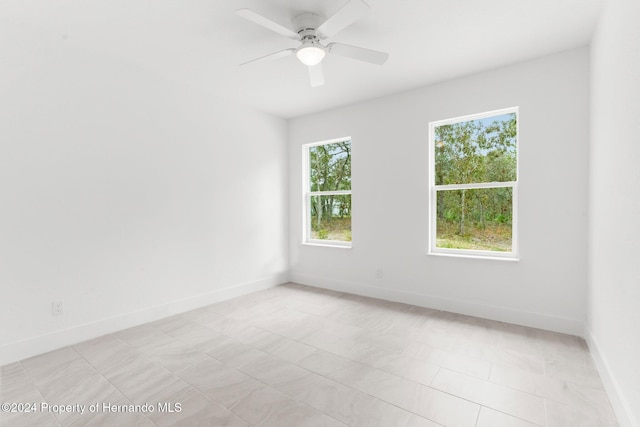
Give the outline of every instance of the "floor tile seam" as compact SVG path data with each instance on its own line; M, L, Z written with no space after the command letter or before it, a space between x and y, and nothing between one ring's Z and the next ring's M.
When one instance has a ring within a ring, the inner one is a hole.
M428 386L432 383L435 376L431 379L430 384L426 384L407 377L404 375L400 375L387 369L381 368L368 363L348 358L333 352L325 350L312 346L313 347L320 351L322 351L343 359L375 370L380 371L398 378L406 380L415 383L419 385ZM439 370L443 367L434 363L423 361L435 367Z
M107 377L105 376L103 372L93 365L89 360L84 357L84 355L79 352L74 348L75 351L79 354L81 358L85 360L94 371L99 375L109 384L128 402L132 405L134 404L120 388L115 384ZM157 424L145 414L140 414L148 420L155 426L157 426ZM128 345L126 342L124 344Z
M323 319L327 320L327 317L321 316L315 313L311 313L300 309L299 308L287 307L287 309L309 316L312 316L316 318ZM324 315L326 316L330 315L328 314Z
M326 416L337 422L346 426L347 424L326 413L321 410L306 403L293 396L291 396L269 384L244 372L243 373L253 380L261 384L265 388L282 395L303 406L313 411ZM243 418L233 410L243 399L240 400L232 405L228 408L224 406L198 389L198 392L203 395L209 400L229 411L231 413L249 424L249 425L258 427L263 423L254 424ZM197 389L194 385L193 387Z
M372 398L383 402L387 404L397 408L403 411L419 417L423 418L440 425L437 421L415 412L409 409L398 405L385 399L371 394L367 391L363 389L360 389L344 383L336 379L320 373L309 371L311 373L338 384L344 387L352 390L356 392L362 393ZM428 387L434 390L436 389L419 383L415 383L421 386ZM308 369L300 366L303 369L307 370ZM352 361L352 362L361 364L358 362Z
M17 363L19 363L21 368L25 373L28 377L31 384L36 390L41 399L41 402L46 402L46 399L45 399L43 394L38 385L33 378L28 370L23 366L22 361L18 361ZM54 414L49 414L49 419L53 419L55 423L56 423L58 427L62 427L62 425Z
M572 404L565 401L558 400L549 394L546 394L534 392L530 392L510 385L504 384L497 382L490 377L487 381L493 384L526 394L542 399L546 401L552 401L552 402L568 406L573 406ZM562 381L568 384L571 384L579 387L581 385L568 381L559 379L559 378L544 376L550 379ZM539 374L533 374L536 375L541 375Z
M509 346L498 344L492 343L487 345L503 351L515 353L515 354L534 358L539 360L545 363L545 355L541 353L535 353L529 352L519 348L515 348L515 346Z
M26 381L30 383L34 383L32 379L28 374L26 370L23 366L21 362L22 361L17 361L10 364L16 364L23 373L25 378L11 381L9 382L6 381L6 379L4 383L0 378L0 391L2 388L3 383L5 387L9 387L14 385L22 381ZM9 365L5 365L3 366L7 366Z
M365 366L371 366L360 362L355 361L351 359L346 358L335 353L319 348L317 346L305 342L295 338L291 338L281 334L281 333L266 329L260 326L255 326L259 329L266 332L271 333L287 340L293 341L299 344L306 346L311 347L316 350L321 351L332 354L332 355L361 364ZM226 336L242 343L250 346L256 349L271 355L277 357L271 353L267 352L261 348L254 346L256 345L248 344L244 343L233 336L225 335ZM336 335L336 339L344 339L340 337Z
M444 367L443 369L457 373L458 375L462 375L472 380L485 382L495 386L501 387L506 389L527 395L533 397L540 399L546 399L556 401L554 399L534 393L523 390L507 385L496 382L491 380L491 375L488 380L483 380L476 377L471 376L467 374L455 371L451 369ZM559 403L565 403L557 401Z
M135 351L137 356L142 357L146 361L165 371L168 374L172 376L174 380L183 382L189 386L192 387L189 383L185 381L175 373L170 371L163 366L135 347L131 345L125 341L116 336L116 338L123 342L126 345L130 347ZM95 370L110 384L122 395L122 397L132 404L134 404L128 396L102 372L98 368L94 366L87 359L87 361L92 367ZM144 416L156 426L158 425L151 419L145 415ZM163 387L159 392L164 391L171 386ZM83 354L80 356L84 358Z
M297 339L290 338L286 336L282 335L278 333L263 329L265 331L277 335L281 338L290 341L294 342L303 346L309 347L315 350L320 350L315 346L304 342ZM246 344L255 349L266 353L272 356L280 359L287 362L297 364L295 363L281 358L277 356L273 353L269 351L264 350L264 349L251 344Z
M147 323L148 324L143 324L144 326L148 326L155 330L157 332L164 336L164 338L167 338L171 340L177 340L176 338L170 335L164 331L158 328ZM133 347L130 343L129 345L130 345ZM145 346L142 347L146 347L146 344ZM145 351L143 350L142 350L143 352ZM154 339L155 341L155 336ZM160 344L163 345L165 344Z
M495 365L495 363L491 363L490 365L489 374L488 378L485 381L496 384L494 383L496 382L492 382L491 379L494 369Z
M428 384L416 380L405 375L401 375L395 372L393 372L387 369L371 366L373 365L363 364L369 367L394 376L423 386L430 386L437 375L437 374L442 367L429 362L424 362L436 368L437 368L436 372L431 379Z
M418 341L418 344L428 346L432 350L439 352L445 353L445 355L450 355L467 359L476 363L485 363L491 365L495 363L485 358L478 357L474 356L470 356L466 354L462 351L458 351L437 346L430 342L426 342ZM433 362L429 362L428 358L419 357L407 355L406 357L419 361L441 366Z
M5 364L0 366L0 385L4 384L3 383L2 376L2 370L11 365L16 365L16 369L21 369L25 373L25 369L22 365L20 360L17 361ZM5 378L4 383L5 385L9 385L13 384L18 381L14 379L13 381L7 382L7 375L5 372Z
M577 387L596 388L603 393L606 399L606 405L613 411L610 398L603 385L600 387L593 387L576 383L568 380L564 380L565 383ZM545 398L560 404L570 405L569 403L558 401L552 398ZM585 402L581 400L582 403L588 404L593 406L594 404L593 402ZM600 406L599 404L595 403L595 405ZM577 396L580 397L580 395Z
M291 338L276 331L266 328L255 323L246 322L257 328L262 330L262 331L274 334L286 339L297 342L301 344L316 348L316 349L321 350L311 344L308 344L305 342L295 338ZM325 319L325 318L312 313L308 313L300 312L320 319ZM225 334L221 333L219 334L235 339L239 341L238 339L230 335ZM346 339L338 335L332 334L337 339ZM248 344L259 350L261 349L250 344ZM295 309L291 309L295 311L300 311Z
M442 335L444 334L450 338L455 345L460 344L460 343L468 345L470 344L481 349L500 349L500 346L493 343L489 343L485 340L473 338L459 334L453 334L449 331L445 331L438 329L434 331L427 330L422 333L412 337L412 340L428 345L433 346L432 342L428 341L428 337L433 339L433 335ZM454 352L449 348L444 348L441 345L439 348L445 351ZM523 354L527 353L519 352Z
M259 328L265 330L261 328L254 323L250 321L238 319L230 317L225 314L220 314L221 317L220 321L224 322L225 321L238 322L250 327L254 327ZM219 335L225 336L231 338L238 339L222 331L218 331L210 327L208 324L205 323L193 322L198 325L206 328ZM174 339L179 339L178 337Z
M442 424L431 419L425 417L421 415L408 411L405 408L405 411L409 412L412 416L416 416L420 418L424 419L438 426L443 427L447 427L446 425ZM412 417L409 417L403 427L408 427Z
M7 416L7 421L20 420L20 418L27 414L25 413L19 413L15 412L8 415ZM53 420L55 424L55 426L60 427L66 427L66 425L61 424L53 414L49 414L49 416L48 420ZM26 425L30 427L32 426L30 425ZM3 425L5 424L0 424L1 425L5 426ZM34 414L36 413L31 413Z
M306 343L302 341L284 336L280 334L263 329L265 331L270 332L281 337L315 349L315 350L325 352L348 361L385 372L389 374L415 382L414 380L402 376L385 370L366 363L347 358L343 356L336 353L319 348L314 345ZM275 355L258 347L248 344L250 346L258 350L277 358L286 362L296 364L294 365L300 366L296 363L290 362ZM429 362L423 361L437 367L439 366Z
M442 425L437 421L425 416L405 407L400 406L390 401L378 396L373 395L362 389L358 389L347 385L337 381L338 380L332 380L344 386L352 388L357 391L361 392L368 395L373 398L379 400L404 411L417 416L423 418L440 425ZM480 407L481 405L475 402L470 401L459 396L449 393L444 392L438 389L434 388L430 386L426 386L419 384L420 385L431 389L437 391L445 393L457 398L471 403Z
M365 394L375 399L379 400L404 411L417 416L428 419L428 418L393 403L372 395L367 392L343 383L333 378L327 376L323 374L312 371L295 363L291 364L307 372L305 376L312 375L316 375L330 381L340 385L351 390ZM344 424L343 422L324 412L320 409L314 407L300 400L295 396L290 396L285 392L278 389L274 386L270 385L241 369L242 365L237 367L233 367L218 359L210 355L210 357L230 368L241 372L245 375L268 388L288 397L299 403L325 415L339 422ZM238 401L237 403L226 409L231 411L234 406L238 404ZM360 364L359 362L352 361L352 362ZM349 361L351 359L342 358ZM429 421L433 421L430 418ZM338 357L343 357L335 355ZM292 362L284 361L290 363Z
M175 380L183 382L184 384L193 389L205 398L231 413L235 416L230 410L219 403L214 401L196 387L176 374L176 373L188 368L187 367L175 373L170 371L160 364L156 362L145 354L141 352L136 348L123 340L123 343L131 347L141 356L149 362L162 369L167 373L171 375ZM130 404L134 404L129 397L106 377L102 375ZM143 414L154 426L158 425L149 417ZM172 386L170 385L159 390L160 393ZM247 424L252 425L252 424L243 419ZM201 353L208 357L211 357L205 353Z
M480 417L480 415L482 411L483 405L479 405L481 406L479 407L476 415L476 419L474 425L476 427L477 427Z
M482 409L482 407L489 409L493 411L498 412L506 416L512 417L530 424L541 427L547 427L546 408L546 404L545 407L545 422L542 424L529 420L523 418L513 414L505 412L504 410L497 409L486 405L480 405Z
M68 349L74 352L78 357L61 363L65 364L65 365L81 358L81 356L74 347L75 344L71 345L56 349L50 352L41 354L33 357L43 357L48 354ZM16 363L19 363L25 373L26 373L33 383L37 385L37 381L33 377L30 372L28 368L24 364L24 362L30 359L22 359ZM48 368L47 371L51 371Z
M120 341L125 344L129 347L136 351L137 354L143 355L149 358L145 350L141 349L141 348L130 343L125 340L116 333L112 335ZM145 326L149 327L159 333L172 340L176 340L177 339L167 334L161 330L155 327L150 325L151 322L136 326L137 327L141 326ZM157 337L153 337L155 343L156 338ZM142 346L146 347L147 345Z
M181 313L176 315L170 316L172 318L174 317L179 318L191 324L190 326L193 325L197 325L202 326L202 325L183 316L186 313ZM169 335L166 331L162 329L158 326L153 325L153 323L159 322L157 321L152 321L142 325L147 325L161 332L170 337L175 339L176 338L172 336L174 335ZM161 319L159 320L164 320L169 318L164 318L166 319Z
M506 388L513 391L526 394L530 396L546 400L552 400L557 402L558 403L564 403L562 402L547 396L548 395L544 395L533 392L526 391L513 386L500 383L490 379L485 381L497 386Z
M440 373L441 370L444 369L448 369L443 367L438 367L438 369L435 374L430 383L430 384L427 386L435 389L432 385L435 380Z
M30 380L32 385L33 385L41 399L41 402L47 402L40 388L36 382L33 378L30 372L22 365L22 361L20 361L21 366ZM53 419L55 423L56 423L58 427L63 427L61 423L55 415L49 413L49 419Z
M32 376L28 369L23 365L23 361L19 361L21 367L25 373L28 377L31 383L36 390L41 399L41 402L47 402L38 384ZM56 422L59 427L61 427L61 424L55 415L50 414L49 418L54 420L54 422Z
M582 382L573 380L570 378L561 376L553 375L545 375L545 378L563 383L569 386L569 385L573 386L578 389L583 388L589 388L600 389L601 391L605 391L604 386L602 383L602 379L598 376L599 384L594 386L592 381L584 381Z
M329 377L329 376L311 371L308 371L312 374L315 374L325 379L340 385L355 392L361 393L372 398L383 402L399 409L403 411L429 420L434 422L436 422L406 408L400 406L394 403L378 397L373 395L366 391L361 389L356 388L350 385L342 383L342 382L334 378ZM307 368L301 367L303 369Z
M549 424L549 412L547 404L547 399L543 399L544 408L545 416L545 426Z
M545 364L545 372L544 377L549 379L562 382L571 385L578 387L586 387L591 388L589 387L593 387L587 383L580 383L565 377L552 374L546 372L546 362ZM604 387L602 383L602 379L599 372L595 369L589 369L590 373L593 374L595 373L598 378L600 382L600 389L604 391ZM581 372L580 375L584 375L584 372ZM540 375L542 374L537 374Z
M455 369L451 367L446 366L436 365L440 368L444 369L460 374L468 376L474 379L476 379L482 381L489 381L483 377L473 375L461 370Z
M200 363L197 361L189 364L178 370L174 372L168 371L170 372L175 376L180 379L186 382L180 375L180 373L181 373L192 367L194 363ZM214 357L205 352L201 352L202 355L208 359L222 364L224 363L220 361ZM228 365L224 364L225 367L229 367ZM201 362L205 360L203 358L203 360Z
M488 344L480 342L472 342L473 346L483 351L494 352L494 351L511 353L515 353L516 356L523 356L523 360L525 360L529 357L531 357L531 355L525 352L492 344ZM464 355L466 357L478 359L483 360L490 363L499 363L492 359L496 358L479 357ZM534 355L534 359L540 359L536 362L541 362L543 367L543 371L546 364L545 358ZM470 340L464 340L460 341L468 345L470 342ZM450 350L444 350L454 353L463 353Z
M536 370L527 369L522 367L522 366L517 364L513 364L503 363L499 361L490 360L488 359L484 359L485 362L490 364L491 365L496 365L504 368L511 369L516 369L521 370L528 374L536 375L541 376L545 376L545 375ZM555 377L550 377L546 376L549 378L553 378Z
M159 363L143 351L136 347L123 340L118 337L116 337L126 345L136 352L136 356L143 358L146 361L156 366L178 379L181 379L176 376L174 372L170 371L163 365ZM93 367L100 373L106 377L97 367Z
M319 351L322 351L352 362L388 373L411 381L415 381L397 374L376 367L366 363L347 358L336 353L319 348L313 344L309 344L298 339L288 337L277 332L272 331L256 325L255 327L265 332L271 333L287 340L293 341L306 346L311 347ZM260 351L278 358L286 362L292 363L258 347L250 343L246 343L239 340L233 336L224 334L221 334ZM440 365L417 358L412 358L417 361L428 363L439 368L440 368ZM398 351L393 351L401 356L402 354ZM337 339L345 339L339 336L336 336Z
M599 378L600 378L600 374L594 364L592 366L584 367L580 367L574 368L581 373L595 374ZM548 365L552 363L548 361L549 360L545 358L543 362L544 362L545 375L552 375L546 372L547 368L547 364Z
M199 388L185 380L180 379L186 384L195 391L202 397L206 400L214 404L238 418L245 422L250 426L256 426L247 420L243 418L239 415L235 413L229 408L226 407L219 402L209 396L205 393Z
M336 299L343 299L347 297L352 296L358 297L363 299L366 301L388 301L378 298L370 297L351 293L328 290L328 291L339 294ZM418 308L426 308L434 311L433 315L438 314L460 314L454 312L438 309L436 308L419 306L411 304L403 303L397 303L405 306L409 309L413 307ZM540 339L535 337L531 337L532 343L538 346ZM466 318L478 319L487 320L473 316L462 315ZM528 327L523 327L532 331L536 331L539 329ZM504 322L496 321L502 324L511 325L510 323ZM569 335L570 337L581 338L581 337L574 335ZM490 322L496 322L495 320Z
M332 416L300 400L294 396L291 396L271 385L241 369L243 365L236 367L230 365L212 356L207 354L207 356L215 360L230 369L237 371L259 383L266 388L276 392L285 396L304 406L329 417L342 424L342 421L338 420ZM191 384L187 381L183 380L188 384L213 402L228 410L251 425L252 424L231 410L239 403L239 401L227 408L220 403L211 398L197 387ZM291 364L307 372L307 376L315 373L307 369L296 364ZM261 351L267 355L271 355L259 349L255 350ZM292 362L284 361L288 363ZM281 360L283 359L277 358Z
M410 355L406 355L401 351L393 351L392 355L393 354L396 354L401 357L404 358L411 360L413 362L418 362L427 363L436 366L441 366L439 364L429 360L428 358L422 358ZM461 355L454 354L454 356L470 358L465 356ZM440 350L438 351L442 351L444 350ZM485 362L487 361L482 361Z
M541 425L530 420L525 419L520 416L514 414L508 413L501 409L497 408L466 398L445 390L435 387L429 387L434 390L457 398L479 406L480 407L485 407L492 410L503 413L504 414L539 426ZM540 427L545 427L544 425Z
M615 423L617 423L616 415L611 406L607 408L602 407L601 405L597 405L589 404L585 402L585 407L591 407L595 406L600 409L606 411L605 415L607 421L612 421ZM571 408L577 410L585 409L581 407L574 404L559 401L551 399L546 398L544 399L545 405L545 412L547 409L547 403L553 403L564 407ZM599 415L597 419L602 419Z
M79 418L71 424L62 426L61 424L61 427L86 427L85 421L81 418ZM151 425L158 427L158 425L151 419L145 414L139 414L141 415L151 423Z
M243 418L238 414L233 412L231 408L235 406L238 402L235 403L229 407L224 406L222 403L217 401L211 397L202 389L196 385L191 383L187 380L182 380L195 390L203 396L208 400L223 408L228 411L235 416L241 419L251 426L255 425ZM252 379L255 380L255 378L247 376Z
M365 331L374 334L386 334L386 332L373 329L367 328L348 322L342 322L349 326L356 327L363 330L359 332ZM304 311L302 311L296 308L288 308L291 310L322 320L326 320L328 319L315 313L311 313ZM411 337L394 334L389 333L389 335L403 339L405 338L409 339ZM253 325L269 332L275 333L275 332L262 328L258 325ZM330 319L329 320L337 324L341 323L341 322ZM336 335L336 338L344 339L346 338Z
M296 308L288 307L290 310L298 312L306 315L311 316L322 319L327 319L331 321L337 323L341 323L339 322L334 320L327 317L333 315L337 311L333 311L329 313L327 313L323 316L319 315L319 314L306 311ZM342 322L348 324L346 325L354 326L359 328L363 328L363 327L351 322Z
M450 394L457 397L479 405L481 410L483 407L503 414L507 416L515 418L522 421L542 427L546 427L546 417L545 420L545 424L542 425L514 414L506 412L504 410L497 408L484 404L469 400L442 390L438 390L444 393Z
M185 341L185 340L177 336L167 335L177 341L189 347L196 352L206 354L206 352L199 351L194 348L196 346L204 343L193 344L193 343ZM220 336L228 336L214 330L203 324L202 324L195 322L190 322L198 326L204 327L211 330L214 333Z

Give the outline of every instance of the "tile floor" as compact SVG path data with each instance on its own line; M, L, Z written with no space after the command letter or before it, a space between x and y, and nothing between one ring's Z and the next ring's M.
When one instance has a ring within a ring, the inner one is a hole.
M464 426L490 427L513 426L617 426L606 394L584 341L580 338L417 307L297 285L288 284L108 335L0 368L0 402L33 403L38 411L31 413L0 413L1 426L175 426L378 426L391 427ZM87 405L82 414L79 406L66 408L53 405Z

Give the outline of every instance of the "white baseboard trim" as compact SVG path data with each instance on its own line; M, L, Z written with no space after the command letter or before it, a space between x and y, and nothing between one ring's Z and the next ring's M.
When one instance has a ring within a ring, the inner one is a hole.
M120 330L157 320L177 314L209 305L261 290L268 289L287 282L289 275L284 273L278 275L251 282L230 286L225 288L171 302L161 305L123 314L70 328L0 346L0 366L51 351Z
M385 288L352 282L328 279L323 277L311 276L290 271L290 281L300 284L370 297L403 303L493 320L578 336L582 336L584 332L584 321L538 313L528 312L456 299Z
M589 328L585 329L585 339L586 341L612 406L617 418L618 424L622 427L640 427L640 420L636 419L627 400L625 398L607 360L601 352L596 340Z

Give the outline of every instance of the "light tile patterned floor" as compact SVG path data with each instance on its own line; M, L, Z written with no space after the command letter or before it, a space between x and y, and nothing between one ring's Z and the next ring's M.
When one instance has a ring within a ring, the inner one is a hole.
M0 426L83 426L87 425L140 426L379 426L388 427L467 426L490 427L513 426L617 426L605 391L583 339L575 337L411 306L297 285L288 284L105 336L0 368L0 402L36 403L37 413L0 413ZM87 405L84 415L72 410L64 413L42 412L41 404ZM99 408L91 413L90 408L97 403ZM105 405L120 411L105 411Z

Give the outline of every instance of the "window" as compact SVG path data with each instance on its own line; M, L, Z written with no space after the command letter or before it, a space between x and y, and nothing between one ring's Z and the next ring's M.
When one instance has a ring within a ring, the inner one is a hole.
M340 139L309 144L303 146L303 186L304 196L303 223L304 243L331 245L347 247L351 247L351 138Z
M516 259L517 255L518 121L517 107L503 110L430 123L430 220L429 253Z

